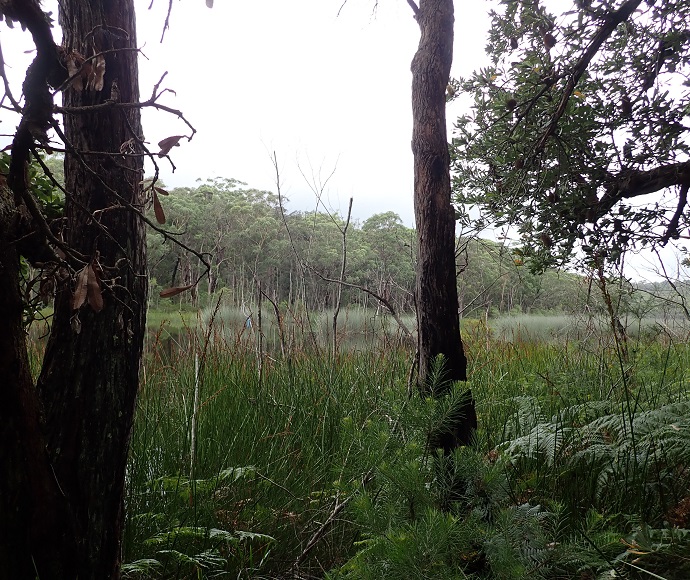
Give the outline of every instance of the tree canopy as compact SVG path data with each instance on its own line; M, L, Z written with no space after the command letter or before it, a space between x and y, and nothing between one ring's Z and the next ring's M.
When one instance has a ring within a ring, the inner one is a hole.
M690 82L690 3L684 0L646 1L579 0L565 12L554 12L555 4L541 0L513 0L504 2L491 14L492 26L486 50L492 63L449 88L449 93L464 92L473 100L473 112L458 118L453 144L455 178L454 189L460 219L477 226L475 211L479 211L479 226L491 224L515 228L523 244L517 252L535 259L530 263L536 268L573 262L575 254L592 263L617 263L626 250L663 245L688 235L687 193L690 181L688 101Z

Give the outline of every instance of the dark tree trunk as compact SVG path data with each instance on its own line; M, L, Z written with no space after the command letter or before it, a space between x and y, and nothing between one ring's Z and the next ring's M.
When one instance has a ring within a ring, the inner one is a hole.
M112 155L122 150L140 150L141 126L138 108L110 109L64 116L66 140L65 185L67 190L65 239L71 247L99 262L103 270L103 310L97 313L87 306L73 312L70 292L66 289L58 293L55 303L55 316L38 387L44 405L48 447L57 480L68 500L75 526L78 578L100 580L119 577L125 470L137 392L145 326L147 287L145 260L145 232L142 221L127 205L142 209L143 158ZM66 89L64 97L65 107L85 107L101 104L118 93L120 102L137 102L139 98L134 7L132 0L67 0L61 3L60 21L63 27L65 47L86 56L105 51L105 77L101 91Z
M423 391L429 392L429 374L435 358L442 354L444 359L445 383L436 386L435 396L447 392L451 381L465 381L467 364L460 335L455 255L455 216L451 201L450 166L445 113L446 102L445 98L452 60L454 12L452 0L422 0L416 14L421 33L418 50L412 61L413 152L414 156L414 200L418 247L416 298L419 344L419 383ZM439 446L450 449L460 444L468 444L476 423L474 404L470 392L464 407L464 420L454 428L452 439L440 441Z
M3 327L0 337L0 442L0 463L2 471L0 478L0 578L34 578L38 569L42 572L41 578L51 579L74 577L76 570L64 564L63 555L74 553L69 532L71 526L65 502L51 473L40 423L40 404L31 376L22 317L24 304L20 289L20 256L14 241L19 237L16 206L4 184L0 184L0 317Z
M59 287L55 302L55 316L37 388L31 378L22 318L24 304L19 285L20 257L45 262L55 258L45 243L48 232L27 210L33 206L26 170L31 150L51 123L52 105L48 84L57 85L68 78L37 0L8 0L2 10L29 28L37 45L37 58L28 70L24 88L26 103L14 141L7 185L0 181L0 318L4 324L0 339L0 564L0 578L40 578L44 580L105 580L119 577L125 468L133 419L143 341L147 287L143 222L131 209L143 207L141 182L143 165L142 157L120 155L124 151L142 153L139 109L105 106L97 111L79 111L65 119L66 148L65 175L67 193L63 238L72 249L87 258L81 263L72 256L69 264L75 271L90 264L99 273L104 307L99 313L85 305L73 311L69 282ZM133 0L64 0L60 4L66 51L76 50L86 57L105 52L104 87L67 88L63 96L66 107L98 106L115 97L124 102L138 102L135 26ZM59 270L68 277L67 267Z

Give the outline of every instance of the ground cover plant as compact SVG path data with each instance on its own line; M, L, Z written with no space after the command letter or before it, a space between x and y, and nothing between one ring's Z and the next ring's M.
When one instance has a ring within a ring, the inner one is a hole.
M411 353L400 344L363 342L336 355L324 349L257 352L256 341L232 339L257 330L236 323L215 334L206 323L189 324L172 348L161 340L166 326L152 332L127 474L125 557L124 576L130 578L526 578L688 578L690 510L690 403L687 396L690 349L681 337L649 333L633 339L627 360L622 359L615 340L602 328L576 340L562 335L548 341L522 340L517 332L508 342L477 320L464 326L479 428L473 447L458 449L452 462L428 450L427 436L453 414L464 387L443 401L407 396ZM442 361L437 363L433 380L442 381Z

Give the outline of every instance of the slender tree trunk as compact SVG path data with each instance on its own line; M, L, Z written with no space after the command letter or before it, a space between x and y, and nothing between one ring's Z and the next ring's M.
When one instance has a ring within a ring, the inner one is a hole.
M340 314L343 287L345 279L347 260L347 231L350 223L353 198L350 198L347 216L345 223L341 230L342 242L342 255L340 272L338 282L335 288L335 304L332 319L332 350L334 358L337 354L338 346L338 336L337 329L339 312Z
M466 380L466 361L460 336L455 256L455 218L450 199L451 192L445 109L445 98L452 60L454 12L453 0L422 0L416 14L421 33L418 50L412 61L412 84L414 179L414 200L418 247L416 292L419 350L419 382L422 389L428 392L428 378L434 360L439 354L444 356L446 381ZM453 440L440 442L444 449L468 443L476 426L476 417L470 392L464 407L464 420L454 427ZM434 386L441 391L433 393L437 396L448 390L450 382Z
M126 205L142 208L143 162L141 156L99 155L92 152L142 151L137 142L141 137L139 109L110 109L64 116L64 131L66 136L65 183L67 189L65 238L69 245L100 264L108 284L103 283L104 310L95 313L87 306L72 311L71 292L66 287L56 295L54 322L37 388L44 404L48 448L56 480L70 504L77 546L76 573L72 578L101 580L119 578L125 472L136 398L145 329L147 286L145 255L145 233L142 221ZM105 55L105 73L102 91L68 88L64 95L65 107L83 107L100 104L112 98L125 102L139 101L134 5L132 0L64 0L59 7L65 47L88 57L102 51Z

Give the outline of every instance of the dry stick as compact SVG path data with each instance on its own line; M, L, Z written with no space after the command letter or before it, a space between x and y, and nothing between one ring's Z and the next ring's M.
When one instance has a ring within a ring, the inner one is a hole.
M388 300L366 287L356 284L332 279L324 276L307 263L302 260L296 248L286 219L280 185L277 157L275 151L271 157L276 173L276 182L282 221L286 229L293 252L298 262L302 268L308 268L324 281L340 284L347 287L355 288L368 294L380 302L390 313L405 335L410 339L414 338L411 332L404 323ZM333 218L329 213L332 220Z
M329 516L321 525L312 536L303 550L293 564L292 568L296 571L311 551L318 543L324 535L329 527L343 510L352 500L356 496L358 492L354 492L348 496L341 502L336 501L335 507ZM373 478L373 470L369 470L362 478L362 487L366 486Z
M313 267L308 265L309 269L317 275L320 279L324 281L343 285L343 286L357 289L368 294L377 300L387 309L406 336L411 339L414 338L412 333L407 327L398 314L395 309L389 301L377 293L364 286L357 284L338 280L326 277L319 272Z
M413 338L412 334L399 317L392 306L388 301L378 294L365 287L355 284L351 284L344 281L343 276L338 280L325 277L309 264L305 263L307 267L324 281L358 289L367 293L378 300L391 314L405 334L411 339ZM306 177L300 167L300 172L317 199L317 209L319 204L322 206L331 220L341 231L345 236L345 232L340 227L336 219L322 201L323 190L328 182L333 177L335 170L331 173L318 189L313 179L311 183ZM350 207L348 211L348 221L344 229L346 230L349 223L352 201L350 199Z
M265 292L261 286L259 286L259 290L261 294L270 302L274 310L275 315L278 326L279 338L281 350L282 357L286 359L286 351L285 334L282 315L281 315L279 307L275 300L274 300Z
M221 291L211 316L206 334L204 338L203 350L200 359L198 349L195 355L195 374L194 397L193 409L190 430L191 430L190 439L190 481L194 486L196 461L197 425L197 421L199 410L199 400L201 384L201 379L204 371L212 329L219 310L222 298L222 291Z
M54 107L54 111L58 113L75 115L80 114L85 114L112 109L154 108L175 115L189 127L193 134L185 137L190 141L197 130L189 123L181 111L156 102L155 100L150 99L146 101L134 102L117 102L109 100L99 104L80 107Z
M348 504L358 495L359 491L354 491L339 503L337 499L332 512L316 531L312 536L301 553L296 559L292 567L293 571L297 572L299 567L306 558L309 553L318 543L325 534L329 527ZM408 399L403 404L391 428L391 432L395 433L398 429L403 412L406 410ZM374 479L374 469L372 468L362 475L362 480L361 487L364 488ZM384 451L388 444L387 442ZM377 492L376 497L379 497Z
M307 268L307 266L300 256L293 239L292 234L287 222L283 200L277 156L274 150L271 160L274 167L276 178L276 187L279 203L279 207L282 221L287 233L290 244L298 266L303 273ZM307 321L309 329L309 334L315 349L318 355L320 351L314 330L312 326L311 320L307 314ZM303 324L295 318L294 319L300 326L303 332L304 330Z
M258 290L257 319L257 355L258 377L258 385L260 391L263 385L264 363L263 340L262 317L262 302L263 294L260 280L255 277Z
M200 373L199 362L199 356L198 351L195 353L194 364L194 390L193 405L190 430L191 431L190 452L190 482L194 482L195 478L196 451L197 431L197 418L199 410Z
M168 8L161 36L160 43L162 43L164 39L165 33L169 28L169 23L173 5L173 0L169 0ZM153 4L153 0L152 0L149 10Z
M349 201L347 216L344 227L338 229L340 229L342 236L342 259L339 279L340 283L337 292L337 297L333 315L332 329L333 333L332 341L333 355L337 355L337 323L341 305L343 283L345 279L345 275L347 258L347 246L346 235L350 223L353 198L351 197Z
M4 57L0 45L0 77L2 77L5 91L5 95L8 97L14 108L15 112L21 112L21 106L18 101L17 102L11 91L10 85L6 75Z

